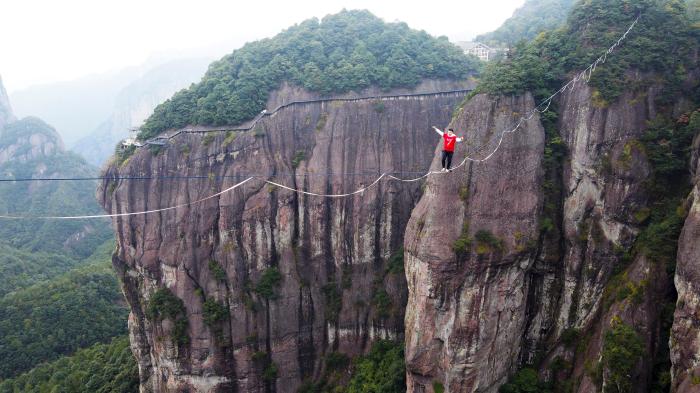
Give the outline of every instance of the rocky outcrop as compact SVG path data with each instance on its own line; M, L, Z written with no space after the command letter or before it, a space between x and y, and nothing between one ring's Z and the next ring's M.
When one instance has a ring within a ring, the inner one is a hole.
M409 392L432 392L441 384L449 392L494 392L522 365L541 366L541 377L567 381L580 392L600 391L600 380L590 368L600 361L605 333L618 324L634 326L647 355L634 366L635 391L645 391L649 385L660 342L661 316L670 284L663 266L638 254L629 262L629 253L641 228L639 213L648 203L646 183L651 170L638 140L657 113L654 86L642 92L629 92L609 106L596 103L588 86L580 86L562 96L552 107L559 119L542 122L535 117L514 134L506 136L499 152L487 163L471 164L450 175L451 180L432 178L408 225L405 242L409 298L406 315L406 357ZM473 152L488 136L507 128L534 104L529 97L510 99L478 96L470 100L452 124L455 129L470 131L468 151ZM638 296L617 293L618 286L638 289ZM557 158L557 151L568 152L565 158ZM588 343L576 350L576 342ZM542 127L548 127L546 139Z
M681 392L695 392L700 391L700 341L699 333L700 321L700 288L698 288L700 277L700 212L700 135L695 138L692 148L693 154L691 165L694 178L694 188L686 203L688 214L679 242L675 280L675 284L678 294L670 342L671 351L673 387L674 391Z
M0 130L7 124L15 120L9 101L8 96L0 77Z
M65 153L63 142L57 132L51 127L40 119L33 117L28 117L14 123L0 134L0 165L11 162L16 162L25 163L37 160L42 160L60 153ZM36 168L39 170L33 172L36 175L42 175L48 168Z
M431 391L439 383L451 392L495 391L517 364L520 349L518 343L525 329L528 287L526 275L535 258L531 245L537 240L541 204L542 160L544 145L544 130L536 119L526 123L519 132L507 136L499 152L491 160L481 164L471 163L455 172L430 178L423 197L414 210L408 226L405 241L406 274L410 293L406 315L406 360L409 392ZM463 151L473 152L486 143L492 150L500 131L510 128L521 113L531 110L534 105L531 97L491 99L482 94L470 100L452 125L457 131L467 133L467 146ZM436 160L432 168L439 167Z
M316 381L323 375L325 355L337 351L351 356L363 353L376 338L402 338L406 289L401 263L401 250L406 223L422 191L419 183L383 182L357 196L345 199L316 198L270 187L256 178L237 190L190 207L153 215L125 217L114 219L118 247L113 259L131 308L130 325L131 343L139 364L142 391L189 391L294 392L304 380ZM454 107L463 99L464 93L349 102L317 102L291 106L263 119L250 132L184 133L174 138L162 152L140 149L123 164L114 163L105 171L106 176L139 175L169 175L169 179L105 182L97 193L107 211L136 211L174 205L203 198L253 174L316 193L342 193L366 186L384 171L421 172L430 164L437 137L429 126L449 123ZM158 288L167 288L182 301L187 324L186 339L174 344L177 327L171 318L153 319L151 298ZM212 318L213 304L218 304L225 317ZM284 91L272 96L293 98L293 94ZM442 91L460 86L441 83ZM199 179L176 178L193 175Z

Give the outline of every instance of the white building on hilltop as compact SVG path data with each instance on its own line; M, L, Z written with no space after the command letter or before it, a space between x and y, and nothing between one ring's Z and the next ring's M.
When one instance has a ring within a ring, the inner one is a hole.
M475 56L484 61L489 61L494 59L498 53L502 51L501 49L497 49L489 47L485 44L478 42L464 41L460 41L455 43L459 47L463 50L465 54L470 54Z

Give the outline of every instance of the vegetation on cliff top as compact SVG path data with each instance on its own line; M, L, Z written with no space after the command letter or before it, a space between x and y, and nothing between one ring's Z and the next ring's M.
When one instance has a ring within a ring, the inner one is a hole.
M319 20L314 18L294 26L271 38L249 43L211 65L201 82L177 93L169 100L158 106L142 128L140 138L144 139L152 137L167 129L180 127L190 124L217 125L238 124L253 117L265 107L269 92L280 86L281 82L286 81L322 94L339 93L375 86L385 89L416 86L423 78L463 79L477 68L479 60L465 55L445 38L435 38L422 31L411 30L405 23L386 23L367 11L343 11Z
M605 64L599 65L590 83L600 104L605 105L619 97L624 89L638 87L631 79L631 71L654 72L661 78L656 82L665 86L660 98L666 98L675 93L688 69L692 51L697 45L697 33L693 28L685 3L679 0L644 0L633 2L625 0L594 0L576 3L565 26L557 30L543 33L530 43L519 42L505 61L491 64L484 72L478 91L495 94L518 94L531 90L539 100L549 96L570 76L570 72L582 71L620 37L637 17L641 15L640 21L621 46L617 48Z
M554 29L565 23L567 16L575 0L527 0L524 5L515 11L512 17L507 20L495 31L477 36L475 41L485 43L492 46L510 46L523 40L528 41L535 38L541 32Z

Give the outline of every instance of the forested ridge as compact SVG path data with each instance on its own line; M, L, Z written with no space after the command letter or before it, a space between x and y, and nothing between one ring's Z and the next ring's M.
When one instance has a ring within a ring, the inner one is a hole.
M99 252L89 259L74 263L79 267L64 274L35 284L0 297L0 356L3 360L0 364L0 379L11 377L28 370L40 363L73 353L79 349L126 333L127 309L120 292L117 280L108 261L114 243L110 241L100 248Z
M595 89L597 102L603 106L619 97L625 87L642 88L631 83L630 78L634 72L655 72L661 79L657 82L665 88L661 98L668 98L677 93L690 67L691 53L697 45L698 34L687 5L681 0L643 0L635 2L619 1L590 1L577 3L571 12L565 25L555 30L544 32L529 42L520 41L511 51L508 59L490 64L483 73L477 92L511 95L531 91L539 100L547 97L559 88L575 72L581 72L598 57L623 34L636 18L641 18L622 46L618 46L608 62L598 66L589 84Z
M527 0L524 5L515 11L512 17L507 20L495 31L480 35L475 38L475 41L484 43L496 47L509 47L521 41L529 41L535 38L539 33L555 29L565 23L567 16L576 0Z
M386 23L367 11L343 11L319 20L309 19L282 32L274 37L246 44L210 66L202 81L176 94L169 100L158 106L141 129L140 139L150 138L167 129L183 127L188 124L215 125L238 124L253 117L265 107L269 92L277 88L284 80L322 94L340 93L375 86L385 89L416 86L422 79L462 79L475 72L479 64L476 58L465 55L445 37L435 38L425 32L411 29L404 23Z
M49 125L37 118L29 117L4 126L0 133L0 162L0 176L4 179L75 177L94 177L98 171L77 154L64 150L58 133ZM0 226L0 241L15 248L31 252L44 252L57 253L80 259L90 256L98 246L111 237L109 222L102 220L94 220L90 222L73 221L21 220L4 220ZM32 216L49 215L93 214L101 211L94 198L96 181L64 181L60 182L0 182L0 214ZM40 137L43 141L41 145L34 145Z

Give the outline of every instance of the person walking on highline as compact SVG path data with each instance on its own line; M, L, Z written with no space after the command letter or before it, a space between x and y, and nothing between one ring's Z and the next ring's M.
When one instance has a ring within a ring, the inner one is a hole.
M461 143L464 138L458 137L454 134L454 130L450 128L445 132L442 131L435 126L431 127L443 138L443 143L442 160L441 158L442 166L442 172L451 171L451 165L455 147L456 143Z

